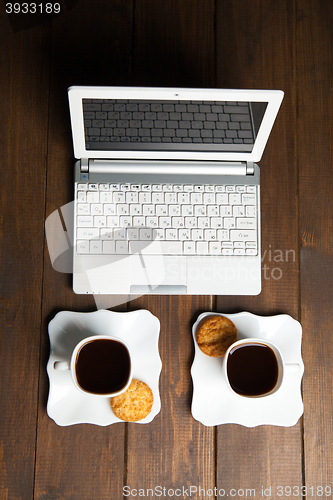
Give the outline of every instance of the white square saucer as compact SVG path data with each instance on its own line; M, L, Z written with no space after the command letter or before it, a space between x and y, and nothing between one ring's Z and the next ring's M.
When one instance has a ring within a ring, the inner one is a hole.
M201 314L193 326L192 331L195 349L195 355L191 370L191 374L193 383L192 416L206 426L213 426L230 423L251 427L262 425L272 425L288 427L295 425L303 413L303 405L301 393L301 382L304 370L301 352L302 329L300 323L295 320L288 315L279 315L268 317L258 316L248 312L233 314L215 313L207 312ZM196 330L201 320L209 315L220 315L229 318L235 325L238 331L238 339L249 338L259 338L266 339L274 343L279 348L286 363L299 365L299 370L286 372L281 388L274 394L260 398L246 398L233 393L228 386L222 374L222 358L215 358L205 355L199 348L196 341Z
M149 415L137 423L147 424L159 413L161 407L158 383L162 365L158 349L158 342L160 327L160 321L147 310L141 310L121 313L105 310L99 310L89 313L81 313L65 311L60 312L49 322L50 354L47 369L50 385L47 406L47 414L60 426L65 426L82 423L88 423L101 426L105 426L122 421L114 415L110 406L110 399L82 393L75 387L69 370L62 371L54 369L54 361L70 361L71 355L75 345L83 339L92 335L109 335L124 341L128 346L131 353L133 378L138 379L148 384L153 391L154 401L152 409Z

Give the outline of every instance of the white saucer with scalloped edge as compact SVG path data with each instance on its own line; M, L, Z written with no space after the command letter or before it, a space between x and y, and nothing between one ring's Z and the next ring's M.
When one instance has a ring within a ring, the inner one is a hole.
M195 355L191 370L193 385L193 394L191 411L194 418L207 426L213 426L230 423L251 427L262 425L272 425L289 427L295 425L303 413L303 405L301 393L301 382L304 370L301 352L302 329L300 323L288 315L279 315L268 317L258 316L248 312L230 314L205 312L201 314L193 326L192 332L195 346ZM205 355L199 348L196 342L196 330L201 320L210 315L220 315L229 318L235 325L238 331L238 338L260 338L269 340L278 346L286 363L299 364L299 370L286 372L282 386L276 393L262 398L246 398L233 393L228 386L222 374L222 358L215 358Z
M131 352L133 377L147 383L153 391L154 401L152 409L149 415L137 423L145 424L151 422L155 416L159 413L161 406L158 386L162 365L158 349L158 342L160 327L160 321L147 310L141 310L121 313L105 310L99 310L89 313L81 313L65 311L60 312L49 322L50 354L47 369L50 385L47 406L47 414L60 426L65 426L82 423L88 423L101 426L105 426L122 421L114 415L110 406L110 399L82 393L75 388L69 370L62 371L53 369L54 361L69 361L73 350L76 344L83 339L92 335L109 335L124 341L128 346Z

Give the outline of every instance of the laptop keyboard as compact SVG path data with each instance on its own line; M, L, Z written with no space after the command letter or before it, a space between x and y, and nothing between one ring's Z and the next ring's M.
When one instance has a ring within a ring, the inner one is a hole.
M125 142L130 143L165 143L198 144L202 143L211 144L254 144L249 104L245 102L203 101L186 102L182 101L152 101L83 99L83 107L86 145L87 149L107 149L109 143Z
M76 218L75 225L77 254L125 254L142 252L146 254L187 255L205 255L252 256L258 254L257 214L257 187L252 185L150 184L110 184L76 183Z

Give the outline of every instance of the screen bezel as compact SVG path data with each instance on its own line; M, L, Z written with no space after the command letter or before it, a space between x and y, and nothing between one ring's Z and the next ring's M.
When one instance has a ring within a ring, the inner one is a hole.
M68 89L74 151L75 158L111 159L184 160L238 161L255 162L260 160L282 101L284 94L282 90L262 90L252 89L248 90L236 89L192 89L170 88L124 87L96 87L74 86ZM161 151L153 150L100 150L86 149L85 143L82 98L93 99L131 99L205 101L232 101L267 102L267 106L251 152L237 151L183 151L165 150Z

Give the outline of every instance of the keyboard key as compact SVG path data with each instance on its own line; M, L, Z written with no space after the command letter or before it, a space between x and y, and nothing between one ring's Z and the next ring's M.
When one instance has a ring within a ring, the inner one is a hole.
M118 227L119 225L119 217L117 216L107 216L107 226L112 228L114 227Z
M232 217L228 218L229 217L225 217L223 218L224 228L228 229L233 228L237 227L236 226L236 219Z
M81 254L85 254L89 253L89 240L78 240L77 243L76 249L77 253Z
M246 253L245 249L239 248L235 248L233 252L235 256L236 255L245 255Z
M236 220L237 224L237 228L244 229L256 228L256 219L254 218L237 218Z
M147 242L141 241L130 241L129 244L130 252L133 253L154 254L177 255L182 255L183 243L180 241L175 240L171 241L155 240L147 245Z
M118 215L128 215L129 213L129 205L124 203L122 204L118 204L117 207L117 211Z
M178 238L178 230L174 228L172 229L166 229L165 232L165 236L166 240L177 240Z
M229 240L229 230L225 229L218 229L217 232L217 239L221 241Z
M128 242L126 241L115 241L115 250L116 254L128 254L129 252Z
M106 216L94 216L94 227L105 227L106 225Z
M102 191L100 194L100 202L103 203L112 203L113 197L113 193L109 191Z
M113 239L116 240L126 240L126 229L121 227L120 227L113 229Z
M87 197L86 199L88 203L99 203L99 192L89 191L87 193ZM80 199L80 201L84 201L82 200Z
M256 203L256 195L254 194L242 194L242 204L247 205L255 205Z
M229 198L227 193L217 193L216 196L216 203L222 205L228 205L229 201Z
M185 217L185 227L192 228L198 227L197 226L197 218L195 217Z
M210 225L210 219L207 217L198 217L198 228L208 228Z
M211 227L214 228L222 228L223 226L223 221L222 217L211 217Z
M194 214L193 207L192 205L186 205L186 204L181 206L181 210L182 216L192 216Z
M149 228L144 228L146 229L141 229L139 230L139 234L140 240L152 240L152 230Z
M127 236L128 240L131 240L136 241L134 240L139 240L139 231L140 230L131 228L127 230Z
M172 217L172 227L179 228L183 228L185 224L185 222L184 217Z
M180 205L169 205L169 215L172 216L180 216L181 214L181 210ZM192 215L190 214L185 214L188 215Z
M206 215L206 205L202 204L203 205L195 205L194 208L194 212L196 216L202 216Z
M245 249L245 253L246 255L250 255L254 256L257 255L257 249L253 249L247 248Z
M114 254L115 252L115 241L103 241L103 253L106 254Z
M90 253L94 254L98 254L102 253L102 241L98 240L91 240L90 243Z
M235 217L244 217L245 215L245 207L241 205L234 205L232 208L232 215Z
M195 205L198 204L202 204L203 200L203 194L199 192L193 192L195 193L191 193L191 197L190 199L191 203Z
M97 228L92 228L94 227L90 228L77 228L77 238L82 240L85 239L89 239L98 238L99 236L99 229Z
M216 230L214 229L205 229L204 232L204 239L207 241L216 240L217 238L216 234Z
M256 241L257 237L256 236L256 230L245 230L231 229L230 232L230 236L232 240L239 241Z
M209 242L209 252L210 254L214 254L216 255L221 254L221 246L220 242Z
M188 254L192 255L195 254L195 242L191 241L185 241L183 244L183 250L184 254Z
M192 229L191 232L191 236L193 240L202 240L204 239L203 234L203 229Z
M205 255L208 254L208 242L202 241L198 241L196 244L197 254L201 255Z
M208 205L207 210L207 215L210 216L218 216L220 214L219 207L218 205Z
M131 227L132 225L132 217L130 216L120 216L119 220L120 222L120 226L123 227Z
M190 229L182 228L183 229L179 229L178 234L180 240L190 240L191 238L191 231Z
M100 229L100 236L102 240L112 240L113 238L113 229L105 227L104 227Z
M78 203L77 206L77 213L81 215L89 214L90 212L90 205L88 204L82 203Z
M114 204L110 204L106 203L105 205L104 203L104 215L116 215L117 211L116 205Z
M229 196L229 203L232 205L239 205L241 202L241 194L239 193L230 193Z
M177 202L177 193L175 192L166 192L164 196L164 200L166 204L176 204Z

